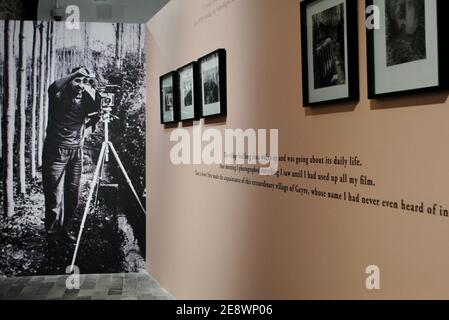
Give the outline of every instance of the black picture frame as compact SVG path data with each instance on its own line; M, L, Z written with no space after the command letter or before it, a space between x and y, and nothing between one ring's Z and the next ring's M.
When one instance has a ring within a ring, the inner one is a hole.
M177 70L178 75L177 76L178 84L177 86L179 90L178 95L178 107L179 105L178 120L181 121L191 121L200 119L201 103L200 82L199 67L197 61L193 61L183 66ZM192 71L190 75L185 75L190 77L191 84L191 88L190 95L185 96L183 87L184 85L183 81L184 79L183 72L186 72L190 67ZM186 104L186 100L191 100L191 105Z
M366 34L367 36L367 50L368 84L368 99L376 99L399 96L419 94L436 91L449 89L449 78L446 76L449 69L449 63L447 59L449 53L447 41L443 32L447 29L444 25L445 21L444 15L449 7L446 0L432 0L436 5L434 14L436 15L436 29L430 32L437 34L434 44L437 48L433 47L432 49L437 60L437 66L433 65L437 72L438 83L434 85L419 86L401 89L397 89L393 88L389 91L382 90L376 87L377 76L376 71L375 56L376 52L375 37L376 30L367 28ZM410 79L417 78L411 75L412 69L412 63L422 61L420 60L412 60L406 63L402 62L393 55L386 53L387 60L385 69L389 68L388 64L388 60L392 61L403 68L403 72L397 71L398 75L401 75ZM385 26L385 46L388 47L388 42L393 40L387 40L388 30ZM366 0L366 6L368 7L376 4L374 0ZM380 12L382 21L382 14L387 27L386 6L384 12ZM429 52L428 42L425 40L425 53ZM366 18L368 19L371 13L367 13ZM426 22L424 22L424 28L427 27ZM425 0L422 0L425 6L426 4ZM424 60L428 60L427 54ZM415 74L420 75L419 70ZM430 8L425 7L425 10Z
M199 75L200 113L200 117L204 118L219 117L223 117L227 116L227 83L226 60L226 49L218 49L198 59ZM206 82L204 81L206 77L212 81L207 81L213 85L206 88ZM216 64L216 67L212 67L205 65L208 63L212 65ZM217 70L211 70L213 69L219 69Z
M179 110L179 104L178 93L179 92L178 85L178 81L177 77L178 75L176 71L172 71L165 74L160 77L160 118L161 124L170 124L178 122ZM168 83L171 82L171 87ZM171 110L167 109L171 108Z
M357 0L306 0L300 3L301 19L301 38L303 107L309 107L359 101L359 69ZM311 16L312 21L316 21L317 26L308 23L308 11L313 12L324 4L325 9L317 12ZM322 39L315 45L320 48L314 48L315 38L308 33L315 34ZM327 2L335 6L327 7ZM344 44L341 49L342 36ZM343 3L343 14L340 10ZM333 57L333 63L329 57Z

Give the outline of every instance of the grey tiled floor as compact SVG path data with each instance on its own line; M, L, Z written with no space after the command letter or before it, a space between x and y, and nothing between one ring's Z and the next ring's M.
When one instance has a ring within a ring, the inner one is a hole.
M80 275L80 290L67 290L66 285L67 275L61 276L43 276L8 278L0 277L0 300L174 300L173 296L169 294L166 290L160 287L159 283L146 273L132 273L128 274L112 274Z

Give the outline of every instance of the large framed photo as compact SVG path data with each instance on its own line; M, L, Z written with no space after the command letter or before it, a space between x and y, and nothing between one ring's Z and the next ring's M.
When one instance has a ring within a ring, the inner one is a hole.
M219 49L199 59L198 62L200 70L200 86L201 108L201 117L205 118L209 117L226 116L227 112L226 81L226 51L223 49Z
M378 98L386 96L423 92L433 90L444 89L448 87L447 74L447 50L446 39L443 39L443 33L446 29L443 24L447 6L447 0L367 0L365 5L378 7L380 15L379 28L372 28L367 30L368 80L369 98Z
M354 101L359 100L358 53L357 1L358 0L305 0L301 4L302 73L303 81L303 103L304 107L332 103Z
M182 121L194 120L199 118L200 106L199 83L199 79L198 62L193 62L178 69L178 77L179 85L178 83L179 93L178 97L179 101L179 120Z
M164 124L175 123L178 119L178 96L177 83L178 85L177 76L177 72L170 72L160 77L160 99L161 119L161 123Z

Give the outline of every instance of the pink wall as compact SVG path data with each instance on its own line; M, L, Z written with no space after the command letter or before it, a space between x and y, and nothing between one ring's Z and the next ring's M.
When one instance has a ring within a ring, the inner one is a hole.
M228 128L279 128L279 154L304 155L354 155L362 159L363 168L314 167L333 174L368 175L376 181L376 187L330 186L327 182L301 181L302 186L339 192L350 191L375 198L424 202L427 206L437 203L448 208L449 150L446 146L449 136L447 94L438 93L376 101L367 100L367 77L364 24L364 1L359 1L360 78L361 98L359 103L315 109L302 108L299 1L295 0L216 0L173 0L147 23L148 65L148 179L149 183L147 255L149 272L168 290L180 299L290 299L445 298L449 297L449 220L445 218L335 200L305 197L195 177L195 170L224 173L218 166L173 166L170 161L170 134L174 129L159 125L159 76L186 64L218 48L227 49L228 91L228 118L224 121L207 121L204 126L221 130ZM365 268L373 263L381 268L381 291L368 291L365 287ZM209 9L228 3L213 15L206 17ZM266 178L273 182L296 183L290 179ZM298 167L283 163L281 167L293 170Z

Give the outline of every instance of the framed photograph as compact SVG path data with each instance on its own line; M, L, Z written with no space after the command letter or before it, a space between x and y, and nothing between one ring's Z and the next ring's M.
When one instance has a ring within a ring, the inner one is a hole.
M302 73L303 83L303 103L305 107L310 106L341 102L358 101L359 97L358 40L357 11L357 0L306 0L301 3Z
M179 93L178 97L179 101L179 115L178 119L181 121L194 120L199 118L200 109L199 107L201 99L199 93L199 79L198 62L193 62L178 69L178 82Z
M443 38L443 33L447 28L443 26L444 17L447 7L447 0L367 0L365 5L369 6L373 5L380 9L380 24L378 29L367 29L368 87L369 98L377 98L394 95L415 93L448 88L447 72L448 68L447 57L447 40Z
M205 118L209 117L226 116L227 112L226 81L226 51L223 49L219 49L199 59L198 61L200 72L200 86L201 110L200 115Z
M160 99L161 119L161 123L164 124L175 123L178 119L178 96L177 83L178 85L177 76L177 72L170 72L160 77Z

